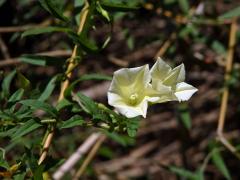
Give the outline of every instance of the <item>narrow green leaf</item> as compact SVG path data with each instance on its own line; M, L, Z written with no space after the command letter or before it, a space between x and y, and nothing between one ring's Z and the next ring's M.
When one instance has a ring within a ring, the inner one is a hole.
M44 101L48 99L52 93L56 85L56 82L59 77L59 75L54 76L52 79L51 79L46 87L39 98L37 99L40 101Z
M188 14L189 10L189 4L188 0L178 0L178 1L180 7L183 12L183 13Z
M20 88L22 89L18 89L9 99L8 102L12 102L19 101L22 97L24 93L24 89Z
M224 161L219 150L215 148L214 150L213 148L213 152L211 158L212 156L212 160L215 165L224 176L226 179L230 180L231 178L230 174L228 170L227 166L226 166Z
M13 71L6 76L3 81L2 86L2 90L3 92L5 97L9 96L10 92L10 85L13 79L16 74L16 70Z
M2 167L6 169L10 168L9 167L9 165L5 158L5 150L1 148L0 149L0 167Z
M172 172L182 177L188 178L194 180L196 179L196 177L195 173L192 172L183 168L178 167L174 166L169 166L168 169Z
M119 3L114 3L110 1L102 1L100 2L102 7L107 10L112 11L124 11L122 12L129 11L137 10L141 7L137 6L130 5Z
M211 48L217 52L219 54L226 54L226 49L222 43L216 40L212 43Z
M30 86L30 82L23 74L18 71L17 72L17 78L19 85L21 88L26 89Z
M37 35L46 33L59 32L65 32L72 31L68 28L53 26L49 26L47 27L42 27L38 28L30 29L26 31L25 30L23 34L22 32L22 37Z
M219 19L230 19L231 18L240 16L240 6L239 6L235 8L230 10L231 11L229 11L225 13L220 16L219 15Z
M127 144L125 140L122 136L123 135L118 134L114 132L110 132L103 130L104 133L110 138L116 142L123 146L126 146Z
M188 105L186 103L182 103L181 104L180 103L178 108L179 114L179 120L181 121L185 128L189 130L190 128L191 130L191 123L192 125L191 121L191 117L188 109Z
M56 18L57 18L63 21L67 22L70 20L65 16L63 14L63 9L62 11L63 3L65 1L51 0L39 0L39 1L43 8Z
M0 7L7 1L5 0L0 0Z
M17 128L17 131L10 135L10 136L12 140L13 141L14 141L23 136L33 131L34 130L35 130L42 126L42 125L38 123L32 119L33 120L30 120L24 123L24 124Z
M96 8L99 13L109 22L111 21L109 14L105 9L103 9L99 1L97 1L96 4Z
M112 80L112 77L110 76L105 75L101 74L86 74L82 76L78 79L71 83L69 87L65 90L64 95L65 97L70 96L71 92L77 84L83 81L90 80Z
M43 102L38 100L30 99L26 99L28 100L23 100L18 103L20 103L26 106L28 106L35 110L40 109L54 117L57 117L58 112L57 111L54 107L49 104Z
M94 114L97 112L98 107L96 103L90 98L86 96L79 92L78 92L76 97L79 99L76 99L79 104L87 113Z
M69 128L71 128L77 126L82 126L84 124L84 120L83 117L79 116L80 115L76 115L72 117L68 120L62 122L59 126L60 129Z
M42 66L53 65L58 65L62 64L65 60L64 60L60 58L53 57L40 55L35 55L25 54L20 57L20 61L31 64L36 65Z
M73 105L74 104L65 98L64 98L59 102L58 103L56 106L56 108L59 112L62 108L66 108L65 107Z

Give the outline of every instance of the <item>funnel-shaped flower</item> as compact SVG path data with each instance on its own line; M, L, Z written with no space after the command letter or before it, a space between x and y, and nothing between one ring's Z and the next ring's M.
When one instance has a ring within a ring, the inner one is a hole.
M153 95L158 94L152 88L150 84L151 78L149 69L148 65L134 68L124 68L119 70L115 72L113 78L108 94L108 103L116 108L117 111L122 114L129 118L135 117L141 115L146 118L146 116L148 106L148 102L154 102L159 100L159 98Z
M185 69L184 64L182 64L173 69L160 58L158 58L156 63L154 65L151 70L152 81L152 85L153 89L160 92L164 89L168 88L170 93L167 95L166 99L169 101L176 100L181 101L185 101L189 99L197 90L196 88L184 82L185 78ZM163 101L158 101L161 102Z

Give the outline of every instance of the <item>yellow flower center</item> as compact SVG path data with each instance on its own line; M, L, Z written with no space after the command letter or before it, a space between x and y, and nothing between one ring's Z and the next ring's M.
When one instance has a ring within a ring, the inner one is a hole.
M138 101L138 97L139 97L137 93L133 93L135 94L130 95L129 100L131 105L136 105Z

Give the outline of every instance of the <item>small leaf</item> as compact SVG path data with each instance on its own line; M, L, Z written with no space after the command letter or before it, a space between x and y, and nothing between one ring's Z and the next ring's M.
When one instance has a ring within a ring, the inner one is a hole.
M230 11L227 12L218 17L220 19L230 19L231 18L240 16L240 6L239 6L235 8L230 10Z
M62 60L64 59L49 56L37 55L36 55L25 54L20 57L20 61L31 64L36 65L42 66L53 65L58 65L62 64L65 60Z
M65 97L70 96L71 92L78 83L82 81L91 80L112 80L112 77L110 76L105 75L101 74L85 74L83 75L78 79L71 83L69 87L65 90L64 95Z
M227 166L226 166L224 161L219 150L219 149L214 148L212 151L213 151L212 156L211 155L212 160L215 165L224 176L226 179L230 180L231 178L230 174L228 170Z
M16 73L16 70L13 71L6 76L3 81L2 86L2 90L4 94L5 97L9 96L10 92L10 85Z
M39 0L39 1L43 8L56 18L57 18L63 21L67 22L70 20L65 16L63 15L63 11L62 8L64 4L62 3L65 1L51 0Z
M52 93L56 85L56 83L57 79L61 76L57 75L53 77L49 82L47 86L44 90L41 95L38 99L40 101L44 101L48 99Z
M77 95L74 96L76 101L78 102L78 103L87 113L94 114L97 112L98 108L97 104L90 98L86 96L79 92L78 91Z
M188 109L188 105L186 103L182 103L180 104L179 105L178 110L180 114L179 119L183 124L185 128L189 130L191 127L191 117Z
M54 117L57 117L58 112L57 111L54 107L49 104L43 102L38 100L30 99L26 99L28 100L23 100L18 103L20 103L26 106L28 106L32 108L34 110L40 109Z
M169 166L168 169L172 172L182 177L189 178L189 179L193 179L195 180L196 178L196 177L195 173L192 172L183 168L178 167L174 166Z
M123 135L118 134L114 132L110 132L106 131L103 130L104 133L110 138L116 142L122 145L122 146L126 146L127 144L125 140L122 136Z
M17 128L16 132L15 132L12 134L10 136L12 140L13 141L14 141L23 136L33 131L34 130L35 130L42 126L42 125L36 122L36 121L32 119L28 121L24 123L24 124Z
M183 13L188 14L189 10L189 4L188 0L178 0L178 1L180 7L183 12Z
M106 10L102 8L101 4L100 4L98 0L96 3L96 6L97 4L96 8L99 13L109 22L111 21L109 14Z
M56 108L59 112L61 109L66 107L69 106L73 105L74 104L65 98L63 98L63 99L59 101L56 107Z
M217 52L219 54L226 54L226 49L222 43L216 40L212 43L211 48Z
M30 83L30 82L23 74L18 71L17 72L17 77L19 85L21 88L26 89L29 87Z
M0 167L2 167L6 169L10 168L9 167L9 165L5 158L5 150L1 148L0 149Z
M83 117L79 116L80 115L76 115L72 117L68 120L62 122L59 127L60 129L69 128L77 126L82 126L84 124L84 120Z
M22 97L24 93L24 89L20 88L22 89L18 89L9 99L8 102L12 102L19 101Z
M50 26L46 27L42 27L38 28L30 29L26 31L25 30L23 34L22 32L22 37L24 37L36 35L47 33L58 32L66 32L71 31L71 29L62 27L53 26Z
M114 3L111 1L105 1L107 0L103 1L100 2L102 7L107 10L112 11L130 11L137 10L141 7L137 6L129 5L121 3Z

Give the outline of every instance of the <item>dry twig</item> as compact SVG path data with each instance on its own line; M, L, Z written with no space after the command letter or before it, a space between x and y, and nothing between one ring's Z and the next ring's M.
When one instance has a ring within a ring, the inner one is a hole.
M229 96L229 89L226 85L224 88L221 104L219 117L217 131L217 136L221 143L229 150L235 155L239 158L240 158L240 156L237 152L236 148L228 142L223 133L226 114L227 108L227 104ZM236 41L237 23L237 18L233 18L231 25L230 32L228 49L226 61L225 74L225 82L227 82L228 81L230 77L230 73L232 69L233 60L234 48L235 44L236 46Z

